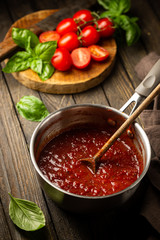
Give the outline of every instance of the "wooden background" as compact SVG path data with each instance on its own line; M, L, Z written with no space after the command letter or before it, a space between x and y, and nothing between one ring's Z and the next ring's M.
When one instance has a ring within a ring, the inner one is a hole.
M37 125L37 122L30 122L20 117L16 110L16 104L23 95L33 95L39 97L44 103L49 111L52 112L60 108L74 104L83 103L95 103L109 105L118 109L126 102L133 93L135 88L140 82L135 72L135 66L144 56L153 51L160 55L160 0L132 0L131 14L139 17L139 24L142 30L142 34L138 43L132 47L122 46L118 46L118 51L116 63L111 75L100 85L88 91L79 94L65 95L56 95L43 93L32 90L25 87L15 80L11 74L0 73L0 147L0 240L44 239L63 240L76 240L137 239L160 239L160 237L140 215L136 211L124 216L120 216L115 219L111 219L105 214L98 216L77 216L66 212L60 209L45 195L41 189L31 162L29 152L29 144L32 133ZM0 40L2 41L7 31L14 22L25 15L38 10L60 8L74 1L60 0L0 0ZM43 211L45 215L47 223L46 227L39 231L31 233L19 230L10 219L8 211L9 199L8 192L11 192L13 196L30 200L36 202ZM131 235L127 235L129 231Z

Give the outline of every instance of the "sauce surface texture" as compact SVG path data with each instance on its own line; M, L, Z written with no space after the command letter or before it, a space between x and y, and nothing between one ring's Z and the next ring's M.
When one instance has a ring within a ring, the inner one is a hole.
M103 196L115 193L120 191L131 185L139 177L143 170L143 160L141 155L136 148L133 142L133 139L129 138L125 132L105 154L98 165L98 169L95 175L87 165L78 161L80 158L91 157L100 149L113 133L112 127L107 127L107 129L88 129L84 128L71 130L56 137L44 147L40 155L38 162L39 167L44 176L57 186L69 192L80 195L91 196Z

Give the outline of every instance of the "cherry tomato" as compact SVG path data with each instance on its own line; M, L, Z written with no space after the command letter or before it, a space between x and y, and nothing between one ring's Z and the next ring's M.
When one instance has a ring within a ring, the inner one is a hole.
M100 36L96 29L92 26L87 26L83 29L82 30L80 36L81 36L82 44L82 45L86 47L87 46L95 44L99 41L100 37Z
M85 22L92 21L93 19L93 17L90 11L86 9L84 9L77 11L73 16L73 18L78 26L84 27L88 25L88 24L91 25L91 23L85 24Z
M61 47L68 49L69 52L70 50L70 52L74 49L79 47L80 43L78 39L78 38L77 34L73 32L68 32L70 33L67 33L61 37L58 43L58 45L61 49Z
M58 41L60 38L60 34L55 31L47 31L45 32L44 32L39 35L39 39L40 43L46 42L49 41Z
M92 45L87 48L89 49L91 53L91 57L95 60L98 61L102 61L108 58L109 54L109 52L104 48L100 46L96 45Z
M81 69L86 68L89 64L91 60L91 54L88 48L83 48L83 47L81 48L77 48L72 51L71 56L73 64L76 68Z
M65 18L67 19L63 19L57 26L56 31L61 35L63 35L69 32L77 32L77 26L75 22L72 18Z
M101 37L109 37L113 35L115 31L115 29L113 23L110 19L106 18L101 18L103 19L100 19L97 21L98 25L98 29L100 29L100 30L99 32Z
M60 71L66 71L70 69L72 65L72 61L71 56L68 50L64 48L57 48L51 60L52 65L57 69Z

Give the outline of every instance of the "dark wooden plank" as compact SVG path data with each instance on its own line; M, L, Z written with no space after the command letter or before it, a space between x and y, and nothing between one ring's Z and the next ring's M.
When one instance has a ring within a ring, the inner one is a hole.
M64 0L62 4L61 0L59 1L56 0L52 1L53 0L42 1L32 0L32 6L35 12L36 11L40 10L53 9L57 9L61 7L65 6L65 2Z
M82 104L86 103L95 104L100 104L107 105L109 104L106 98L102 88L101 85L99 85L89 90L78 94L74 94L74 98L77 104Z
M4 37L6 33L6 30L9 29L11 24L12 24L12 20L11 20L9 15L7 9L5 2L6 1L0 1L0 24L1 30L0 37L0 41L3 41ZM6 20L7 18L7 22Z
M4 212L3 206L0 200L0 224L1 228L0 233L0 239L7 240L11 240L12 238L9 231L8 226ZM1 179L0 181L1 183Z
M160 18L160 10L159 12L160 6L160 1L159 0L151 1L153 0L148 0L148 2L154 13L154 16L155 14L158 18L159 20Z
M1 85L1 99L3 99L3 105L1 101L1 118L0 132L2 137L0 144L2 146L1 151L1 155L2 157L0 162L1 168L0 173L1 179L0 177L1 183L0 194L2 198L2 203L9 228L13 239L31 239L30 234L26 235L23 231L19 231L13 224L10 219L8 213L9 197L8 192L10 192L16 197L24 198L35 202L42 208L46 217L47 223L47 227L39 233L33 234L34 238L35 239L39 238L44 239L57 239L56 234L54 230L54 226L51 221L42 193L41 189L37 180L35 172L31 163L27 145L24 137L23 132L16 113L14 105L12 101L12 91L9 93L9 86L7 86L4 78L1 73L0 77ZM3 29L7 31L7 22L10 23L10 18L5 15L7 15L3 7L2 11L1 16L3 16L3 12L6 20L6 24ZM15 95L19 96L21 89L13 88L13 96ZM15 81L13 84L16 87L17 82L10 76L13 79L10 81ZM3 228L0 232L3 236ZM10 239L9 235L7 239Z
M9 197L8 192L11 192L14 196L30 200L36 202L42 209L46 217L48 229L48 238L51 232L52 236L56 236L53 227L49 226L50 220L45 202L43 198L42 192L38 183L35 172L31 163L27 145L25 139L15 112L14 106L9 93L6 85L1 74L0 79L1 89L0 98L3 99L3 105L1 102L1 116L0 133L3 138L0 138L1 152L0 170L1 182L0 194L2 197L2 204L3 204L6 217L13 239L24 239L23 232L20 235L19 232L13 225L9 217L8 213ZM46 239L48 239L45 231ZM42 237L44 235L41 233Z
M89 222L87 222L87 220L85 216L75 215L71 213L65 211L61 209L54 204L52 200L47 197L47 201L49 205L52 217L56 230L59 240L83 240L88 240L92 239L91 237L91 233L89 227Z
M70 106L75 104L75 102L72 95L71 94L65 95L61 94L63 95L58 95L50 94L40 93L40 95L47 108L50 113L65 107Z
M40 10L51 9L62 8L73 4L73 1L71 0L57 0L51 1L53 0L44 1L40 1L32 0L32 7L33 5L35 10ZM79 0L74 0L74 5L78 4L79 2ZM89 0L86 0L86 5L88 1ZM96 1L92 1L93 3Z
M107 97L111 106L117 109L120 109L123 105L130 97L133 94L134 90L132 85L130 81L128 81L128 76L119 59L117 59L116 66L108 81L105 81L103 85L104 90Z
M15 21L20 18L32 12L33 12L32 4L30 3L33 1L21 0L12 0L14 1L7 0L6 2L8 9L8 11L6 11L10 14L10 18L11 17L13 21Z
M160 54L160 48L159 44L160 34L160 21L156 16L153 10L150 6L147 1L142 1L142 0L140 1L133 1L132 5L132 9L136 14L139 18L139 23L141 27L142 31L142 36L143 44L147 50L147 52L155 51L158 54ZM142 10L143 8L143 12Z
M27 88L15 80L11 74L5 74L6 80L11 93L15 108L16 108L16 106L17 102L19 101L21 97L28 95L33 95L39 98L40 98L39 93L35 91ZM39 123L35 122L28 121L20 116L17 111L16 109L15 110L18 115L19 120L20 119L22 129L24 129L25 135L25 137L27 141L28 145L32 134L34 130L38 124ZM3 65L4 67L4 64Z
M137 74L135 71L135 67L140 60L147 54L145 49L142 43L141 44L141 40L139 40L139 42L134 45L130 47L126 46L128 45L123 46L119 46L119 56L121 63L127 74L129 79L131 79L132 84L134 89L140 84L141 80L139 79L138 78Z

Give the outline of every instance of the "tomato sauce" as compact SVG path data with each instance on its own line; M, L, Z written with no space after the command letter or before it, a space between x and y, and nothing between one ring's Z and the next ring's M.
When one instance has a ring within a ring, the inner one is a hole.
M120 191L131 185L139 177L143 170L143 160L141 155L135 146L132 138L131 140L125 132L104 155L98 164L96 173L94 174L87 164L77 161L82 158L91 157L100 149L113 133L116 130L112 127L107 125L107 129L89 128L79 128L64 132L50 141L41 152L38 163L40 169L46 178L48 178L52 183L69 192L80 195L89 196L103 196L115 193Z

